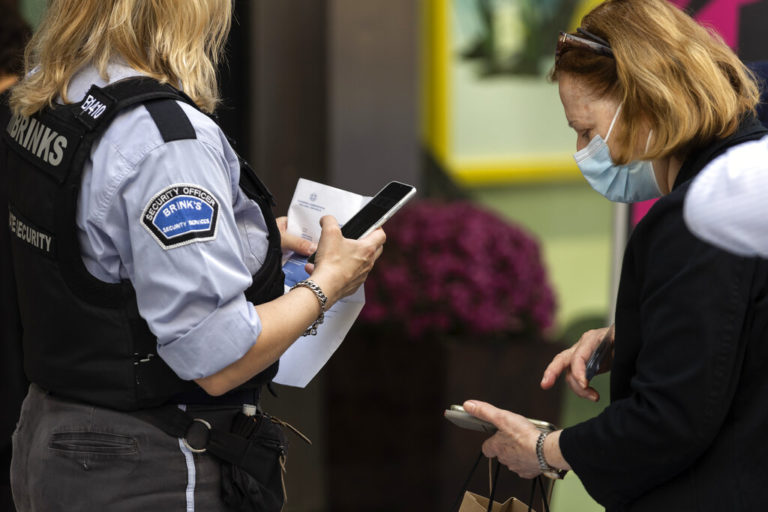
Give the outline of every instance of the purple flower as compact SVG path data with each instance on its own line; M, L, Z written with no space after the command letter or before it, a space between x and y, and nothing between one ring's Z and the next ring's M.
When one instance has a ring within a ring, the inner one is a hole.
M445 203L419 200L389 221L386 227L388 239L384 253L366 282L366 305L360 316L361 324L394 326L412 339L431 334L458 335L540 333L552 325L555 311L555 298L542 263L537 241L522 229L469 202Z

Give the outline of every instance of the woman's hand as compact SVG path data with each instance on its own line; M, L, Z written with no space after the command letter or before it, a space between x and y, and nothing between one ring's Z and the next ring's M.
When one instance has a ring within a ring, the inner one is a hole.
M586 377L586 364L592 354L607 333L610 333L611 344L615 335L615 330L613 325L609 327L588 331L582 335L578 342L568 349L558 354L545 370L541 383L542 389L548 389L552 387L559 376L566 371L566 382L576 395L596 402L600 398L599 394L594 388L590 387ZM603 373L609 370L612 357L612 349L611 349L597 373Z
M500 462L523 478L535 478L541 471L536 453L536 445L539 434L538 429L526 418L517 414L497 408L487 403L473 400L465 402L463 406L466 412L476 417L489 422L496 426L498 430L496 434L486 440L482 446L483 454L489 458L497 457Z
M281 237L281 248L284 254L287 252L294 252L304 256L309 256L317 250L317 245L300 237L287 233L287 217L283 216L276 219L277 225L279 229Z
M308 269L313 279L328 297L327 308L340 299L354 293L365 280L376 260L381 255L386 238L384 231L380 228L362 239L357 240L347 239L342 236L338 223L333 216L323 216L320 221L322 230L314 265L309 264Z

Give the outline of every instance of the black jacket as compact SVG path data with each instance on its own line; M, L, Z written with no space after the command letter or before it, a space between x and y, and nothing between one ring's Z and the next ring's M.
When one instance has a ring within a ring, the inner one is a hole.
M691 153L683 165L671 193L659 200L635 229L625 252L616 312L615 352L611 376L611 404L596 418L564 430L560 439L561 450L592 496L610 511L763 511L768 505L768 406L768 260L737 257L698 240L687 228L683 219L683 202L692 178L710 161L733 145L762 137L767 131L750 119L733 136Z

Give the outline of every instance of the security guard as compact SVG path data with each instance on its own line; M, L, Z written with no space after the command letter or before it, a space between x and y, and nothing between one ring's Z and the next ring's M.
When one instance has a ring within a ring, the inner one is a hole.
M205 84L229 27L230 0L159 0L149 5L138 0L53 1L34 40L29 72L11 99L15 114L4 133L10 176L9 225L24 337L25 370L31 383L14 439L12 486L18 511L95 508L106 510L277 510L283 504L279 471L285 443L269 417L257 413L247 430L252 438L230 429L244 403L257 407L261 387L275 375L277 360L295 339L321 320L324 309L359 287L380 253L385 235L380 231L361 241L344 240L333 218L325 217L316 265L310 279L284 295L280 261L281 236L270 208L271 196L251 170L238 158L218 126L197 107L211 109L215 98ZM167 84L180 84L188 96Z

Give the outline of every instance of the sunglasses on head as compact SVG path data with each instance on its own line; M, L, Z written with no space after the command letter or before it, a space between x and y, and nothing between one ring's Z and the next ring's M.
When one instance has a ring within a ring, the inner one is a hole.
M560 36L557 44L555 56L556 62L562 54L571 49L578 48L589 50L596 54L610 57L614 56L613 51L607 41L581 28L577 28L577 32L585 37L563 32L560 32Z

